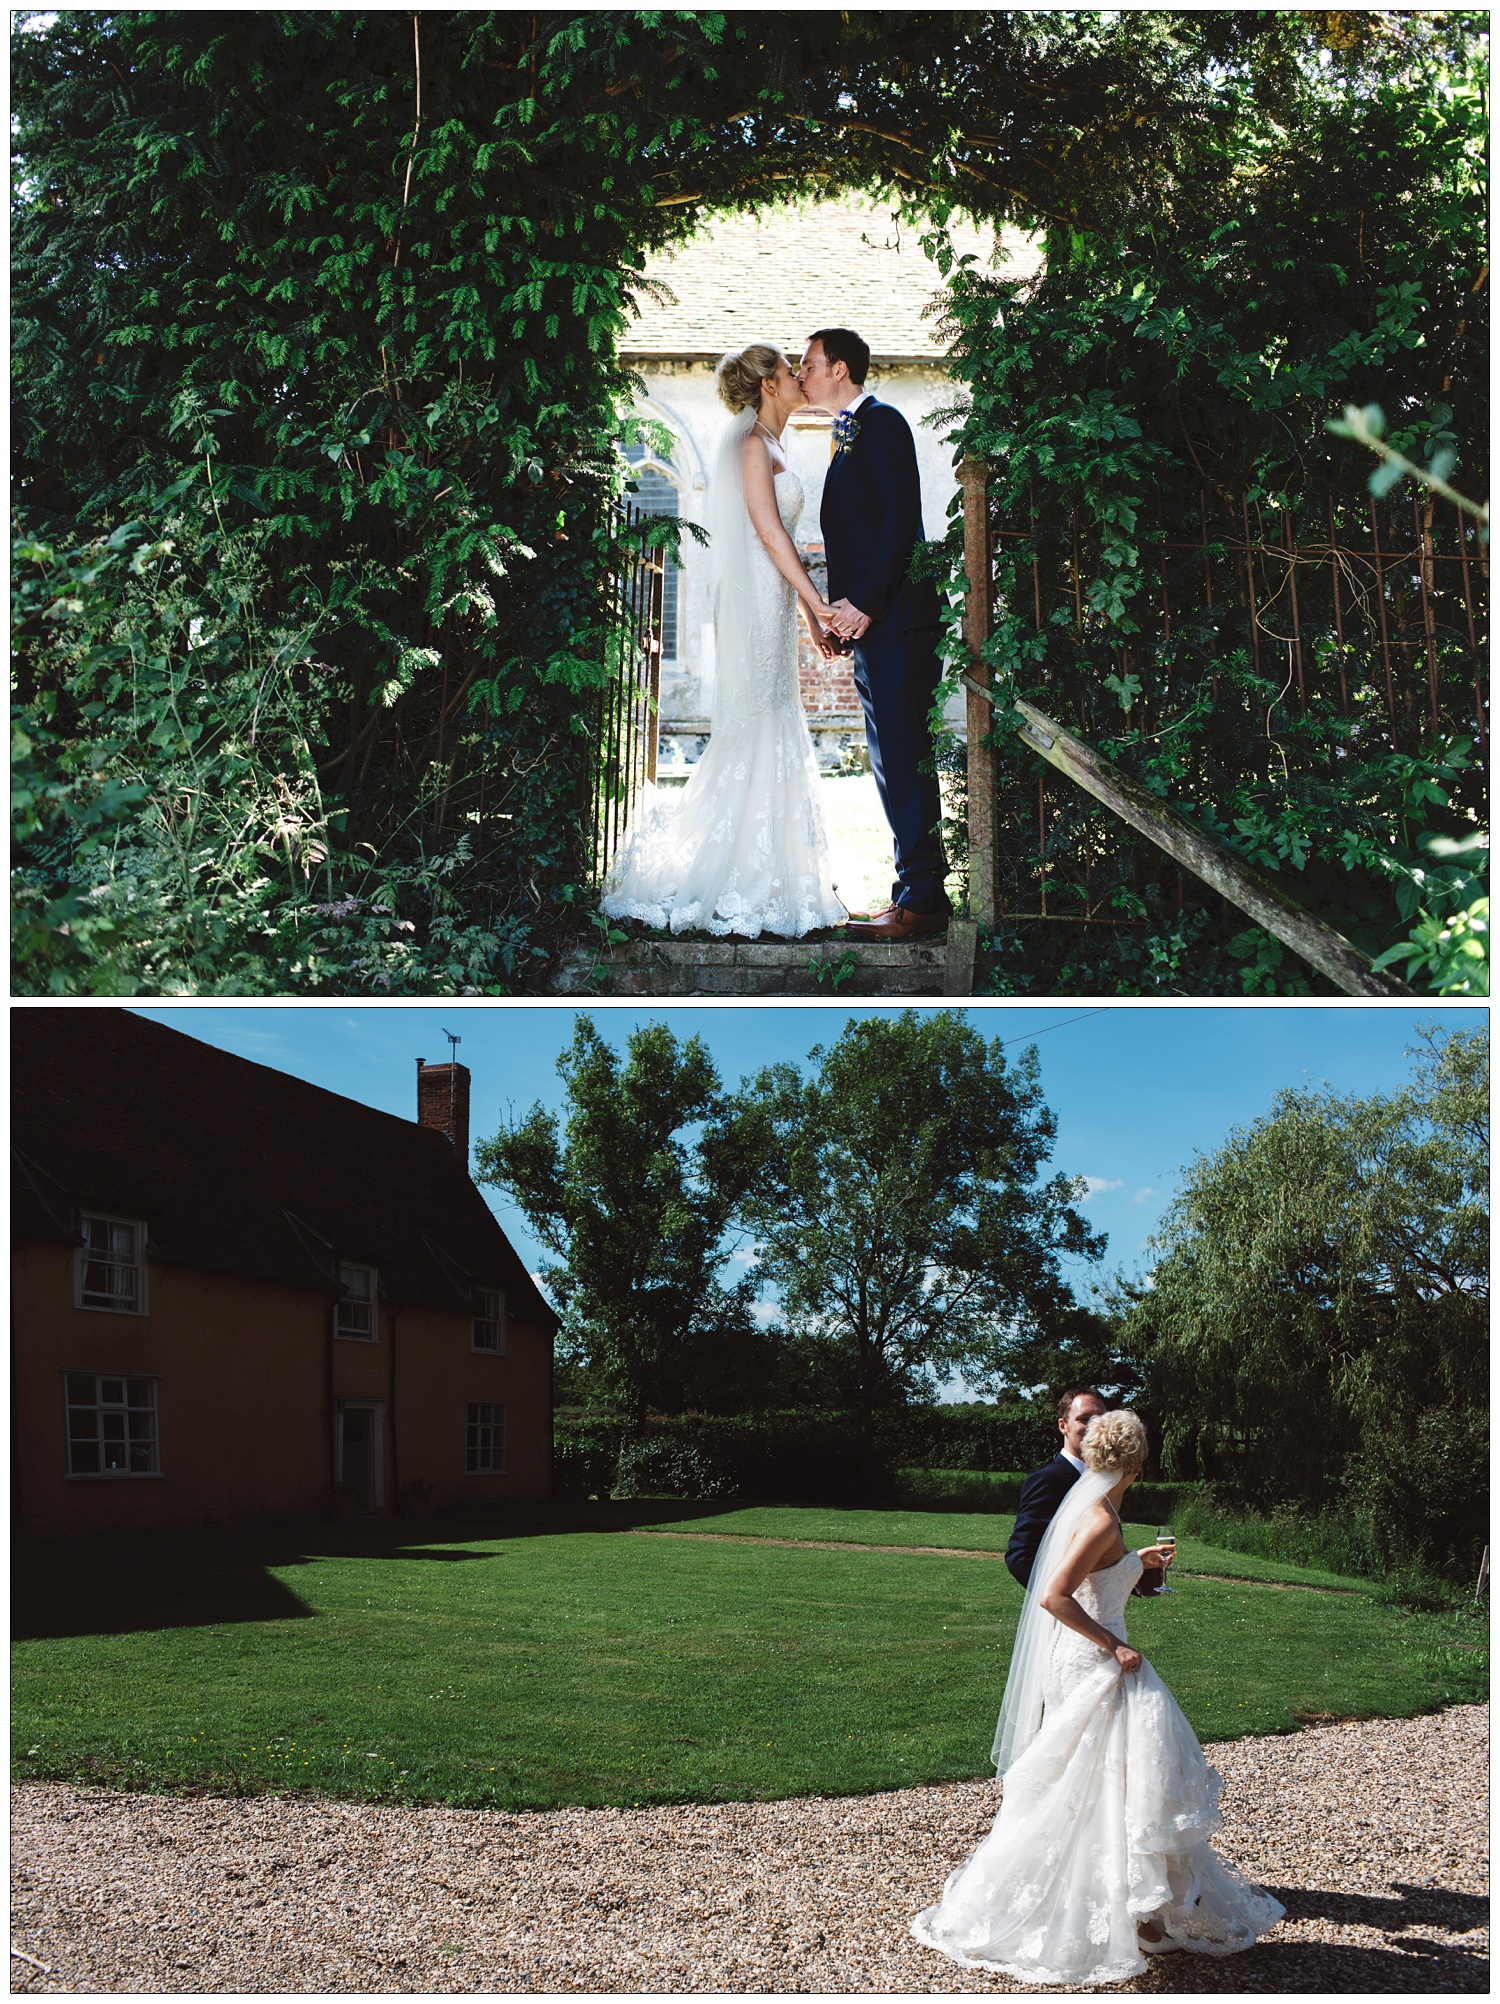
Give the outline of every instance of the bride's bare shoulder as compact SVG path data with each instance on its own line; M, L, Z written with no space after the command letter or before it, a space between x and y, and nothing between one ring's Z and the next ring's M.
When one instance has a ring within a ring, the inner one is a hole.
M1100 1498L1086 1506L1080 1514L1075 1535L1079 1542L1086 1541L1093 1542L1117 1528L1118 1520L1112 1508L1104 1499Z

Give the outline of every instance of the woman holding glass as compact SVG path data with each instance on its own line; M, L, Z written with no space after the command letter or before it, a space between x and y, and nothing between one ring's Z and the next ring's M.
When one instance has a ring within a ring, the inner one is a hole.
M1121 1410L1091 1419L1081 1447L1087 1471L1064 1498L1037 1554L1015 1644L992 1756L1004 1781L1001 1809L989 1834L947 1883L941 1900L911 1922L916 1938L967 1966L1001 1970L1030 1984L1084 1985L1123 1981L1145 1970L1145 1956L1183 1949L1218 1957L1242 1951L1284 1915L1280 1903L1243 1880L1211 1848L1221 1784L1167 1687L1127 1639L1123 1610L1146 1562L1167 1563L1165 1548L1125 1549L1118 1507L1145 1462L1147 1434L1136 1413Z

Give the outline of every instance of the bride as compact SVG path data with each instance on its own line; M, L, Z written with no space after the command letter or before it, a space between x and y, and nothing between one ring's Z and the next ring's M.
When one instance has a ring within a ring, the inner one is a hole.
M1148 1557L1163 1560L1163 1549L1125 1550L1117 1507L1147 1456L1145 1426L1132 1411L1096 1416L1083 1439L1086 1471L1064 1498L1038 1553L1016 1639L992 1756L1005 1780L1001 1808L990 1833L948 1881L941 1900L910 1923L916 1938L967 1966L998 1969L1029 1984L1088 1985L1123 1981L1147 1968L1142 1956L1180 1949L1220 1957L1247 1949L1285 1914L1279 1902L1244 1881L1211 1847L1221 1784L1165 1683L1128 1643L1122 1611Z
M796 609L800 601L814 641L826 658L839 650L823 626L830 614L799 559L792 538L805 500L800 481L788 468L781 441L787 419L808 402L784 355L772 346L758 344L724 357L715 376L720 398L735 415L720 446L710 499L710 531L719 573L715 604L717 668L710 740L678 800L647 787L605 883L602 912L679 933L692 928L716 934L797 936L842 923L848 915L833 890L821 804L820 775L800 699Z

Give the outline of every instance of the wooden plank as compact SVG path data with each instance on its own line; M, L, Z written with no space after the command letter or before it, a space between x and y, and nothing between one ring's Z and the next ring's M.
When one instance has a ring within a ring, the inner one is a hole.
M990 544L988 518L988 462L981 458L965 457L960 468L963 493L965 558L967 589L964 636L971 660L966 717L969 841L969 912L974 922L992 930L997 919L996 868L996 774L993 748L985 742L992 728L989 670L981 652L990 635Z
M1028 746L1264 928L1348 995L1409 996L1414 992L1398 979L1373 969L1370 959L1334 928L1316 919L1258 870L1208 836L1140 784L1117 769L1098 752L1031 705L1017 701L1009 720ZM1000 703L986 690L981 693L998 708Z

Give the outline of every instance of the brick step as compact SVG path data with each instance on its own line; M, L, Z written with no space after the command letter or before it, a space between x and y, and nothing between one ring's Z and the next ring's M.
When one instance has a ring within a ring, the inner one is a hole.
M799 996L827 998L936 995L969 992L973 956L962 970L963 987L949 986L949 944L943 936L910 944L846 941L819 935L803 941L639 940L601 950L585 943L564 953L551 985L555 993L660 996ZM949 938L969 929L952 927Z

